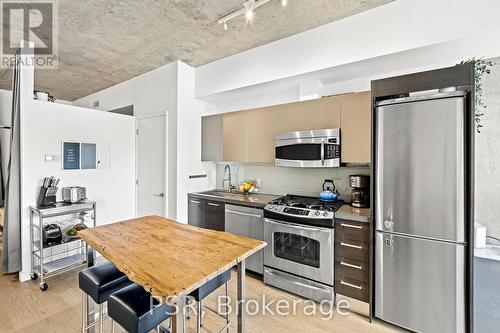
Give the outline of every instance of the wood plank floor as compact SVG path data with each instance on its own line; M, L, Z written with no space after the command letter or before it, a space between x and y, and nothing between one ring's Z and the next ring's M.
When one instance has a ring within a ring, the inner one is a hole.
M58 333L79 332L81 320L81 294L78 286L76 273L68 273L67 275L56 280L49 281L49 289L43 293L39 288L38 283L31 281L23 283L19 283L16 275L0 275L0 332L45 332ZM321 314L311 315L306 315L302 313L303 306L299 305L297 314L284 316L277 315L261 314L246 317L246 332L251 333L274 332L281 332L292 333L296 332L319 333L350 332L393 332L400 331L382 322L369 323L365 317L353 313L343 316L335 312L331 320L322 320ZM247 299L260 300L265 293L267 300L276 301L282 299L291 302L300 298L293 295L265 285L259 279L247 275ZM225 324L222 319L207 311L205 318L206 327L212 331L217 331ZM206 304L215 308L218 295L223 295L224 289L222 288L208 298ZM233 278L230 283L230 296L236 297L236 277L233 271ZM192 317L188 322L188 332L195 332L196 317ZM231 332L236 332L236 318L233 314ZM109 320L105 326L106 332L110 332ZM124 332L120 328L116 332Z

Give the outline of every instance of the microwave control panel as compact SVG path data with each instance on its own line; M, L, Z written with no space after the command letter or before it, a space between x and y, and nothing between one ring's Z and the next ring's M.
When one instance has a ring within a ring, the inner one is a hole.
M325 144L325 157L326 159L330 159L339 158L340 156L340 145L338 144Z

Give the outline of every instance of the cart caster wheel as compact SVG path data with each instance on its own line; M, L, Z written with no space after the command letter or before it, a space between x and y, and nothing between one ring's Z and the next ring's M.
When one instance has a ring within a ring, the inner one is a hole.
M46 291L48 288L48 284L46 283L42 283L44 284L40 284L40 288L42 291Z
M37 280L38 279L38 275L35 273L31 273L30 276L31 280Z

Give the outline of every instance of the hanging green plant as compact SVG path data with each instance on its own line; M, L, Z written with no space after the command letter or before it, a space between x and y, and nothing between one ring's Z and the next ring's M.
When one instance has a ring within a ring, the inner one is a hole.
M483 90L482 81L485 74L491 74L491 69L496 63L490 60L485 60L482 58L474 58L474 57L468 60L462 61L461 60L460 64L474 64L475 72L475 115L476 129L477 133L481 133L481 129L483 126L481 117L484 115L484 110L487 107L482 98Z

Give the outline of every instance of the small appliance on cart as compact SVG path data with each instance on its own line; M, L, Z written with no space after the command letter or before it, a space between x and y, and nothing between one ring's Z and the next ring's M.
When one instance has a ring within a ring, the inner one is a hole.
M48 289L47 279L72 270L86 267L88 249L86 243L79 238L77 231L96 226L96 203L86 199L84 194L77 202L55 202L57 189L56 185L59 181L52 178L46 178L40 192L39 205L30 207L30 236L31 258L31 277L33 281L39 279L40 287L43 291Z

